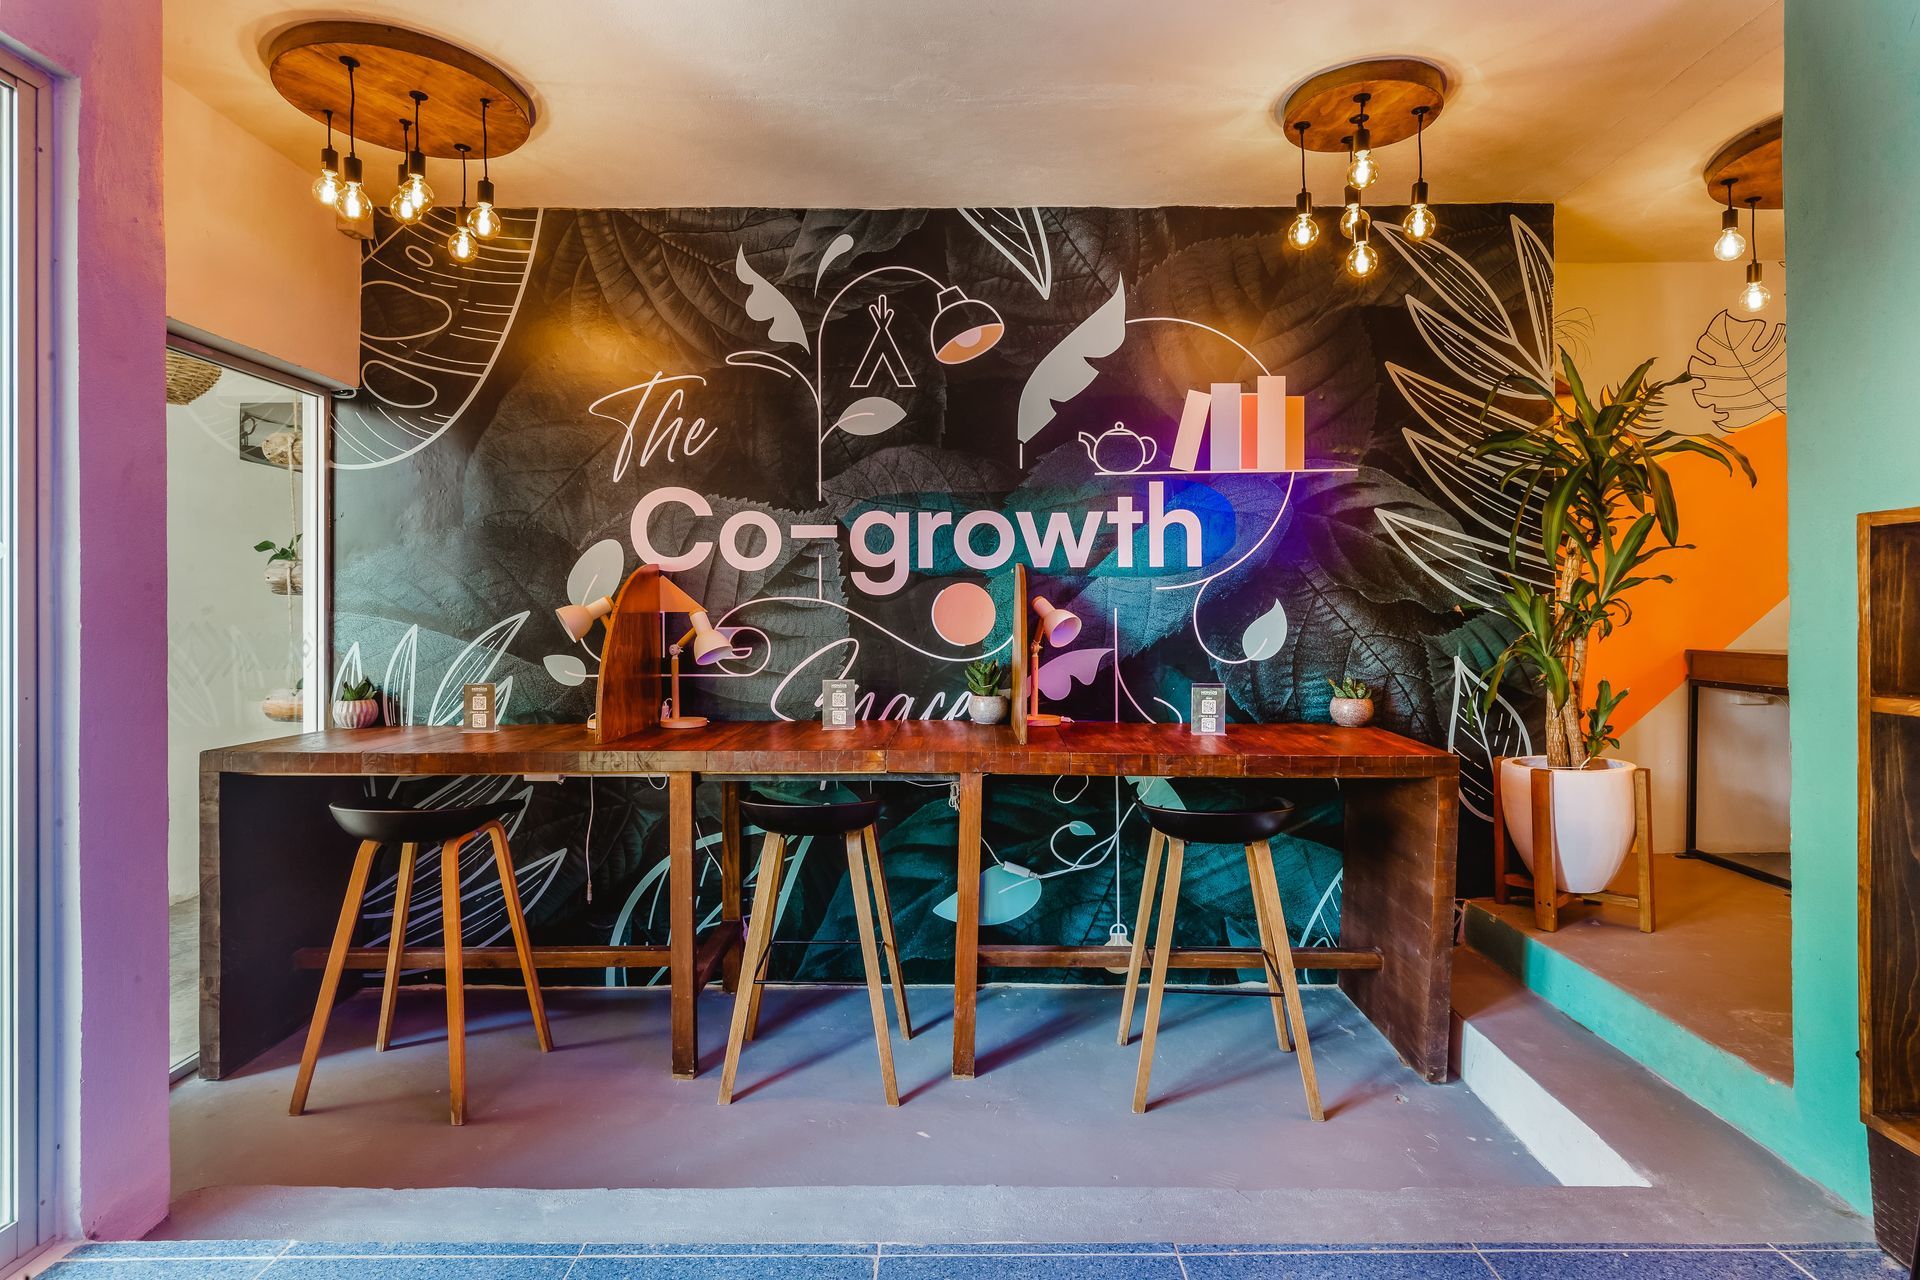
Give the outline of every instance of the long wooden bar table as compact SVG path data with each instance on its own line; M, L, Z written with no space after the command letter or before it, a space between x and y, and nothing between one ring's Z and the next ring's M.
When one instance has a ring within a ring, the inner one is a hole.
M494 732L422 727L334 730L209 751L202 756L202 1074L218 1079L298 1028L311 1012L314 978L291 961L291 952L325 938L342 894L351 851L324 806L361 794L355 780L371 777L540 775L667 778L669 806L669 945L535 948L541 966L668 966L671 982L673 1071L688 1078L697 1072L696 991L723 966L732 978L740 912L739 780L757 777L950 778L958 784L958 815L953 1072L973 1075L980 968L1107 967L1125 963L1122 947L981 944L979 928L982 815L987 779L993 776L1143 776L1258 780L1339 779L1345 802L1344 896L1339 947L1295 949L1302 967L1339 970L1341 987L1411 1066L1429 1081L1446 1077L1457 808L1457 761L1450 753L1374 728L1347 729L1323 725L1233 725L1223 737L1198 737L1179 725L1080 723L1033 731L1023 747L1008 728L947 721L898 721L830 732L811 722L736 722L690 731L655 730L602 744L582 725L511 725ZM702 778L726 782L722 843L723 929L695 947L694 789ZM1170 963L1195 968L1258 968L1252 948L1181 949ZM435 967L438 948L407 949L409 967ZM483 949L466 953L470 963L506 962ZM352 960L373 968L385 955L366 951Z

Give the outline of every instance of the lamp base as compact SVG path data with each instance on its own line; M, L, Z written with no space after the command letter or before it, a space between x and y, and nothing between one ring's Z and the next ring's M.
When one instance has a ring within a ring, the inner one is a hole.
M1057 727L1063 723L1063 717L1057 714L1043 713L1032 713L1027 716L1027 724L1031 727Z
M695 729L707 726L710 722L706 717L692 716L676 716L662 717L658 724L660 728L672 730L682 730Z

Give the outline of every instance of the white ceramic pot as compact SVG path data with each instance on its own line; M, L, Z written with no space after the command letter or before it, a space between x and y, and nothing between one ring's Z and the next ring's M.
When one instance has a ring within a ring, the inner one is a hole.
M1634 837L1634 764L1609 758L1599 768L1551 770L1558 885L1566 893L1579 894L1604 891L1630 851ZM1532 769L1546 766L1545 756L1511 757L1502 762L1500 784L1502 808L1511 842L1530 873L1535 865L1532 808Z
M1374 713L1374 704L1372 698L1349 698L1335 697L1330 699L1329 708L1330 717L1335 724L1346 727L1360 727L1370 722Z
M1005 694L983 695L969 693L969 717L975 723L986 725L999 724L1006 720L1009 709L1009 699Z
M371 726L379 720L381 711L381 701L377 697L357 700L337 700L332 703L332 713L335 726L340 728L357 729Z

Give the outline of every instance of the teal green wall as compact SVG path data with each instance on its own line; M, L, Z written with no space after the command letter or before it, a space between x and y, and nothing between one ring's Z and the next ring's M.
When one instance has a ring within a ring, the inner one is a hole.
M1858 1120L1856 939L1856 624L1855 517L1860 511L1920 505L1920 129L1920 10L1913 0L1787 0L1785 93L1788 254L1792 275L1789 321L1790 594L1795 1082L1790 1105L1810 1140L1831 1145L1846 1174L1834 1188L1858 1205L1866 1200L1864 1136Z

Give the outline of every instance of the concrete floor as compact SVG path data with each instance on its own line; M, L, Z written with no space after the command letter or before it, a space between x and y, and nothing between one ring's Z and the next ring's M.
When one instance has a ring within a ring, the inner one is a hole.
M894 1041L902 1107L884 1105L864 994L844 989L768 989L760 1038L745 1047L734 1105L716 1105L727 1002L716 994L702 999L703 1076L675 1082L666 1071L666 1001L659 992L556 990L548 998L557 1051L539 1055L519 993L488 991L471 998L469 1123L458 1130L445 1123L444 1005L437 989L402 996L392 1051L371 1050L377 997L363 992L338 1009L305 1117L285 1114L298 1046L292 1039L229 1081L188 1080L173 1093L174 1192L219 1185L580 1188L723 1188L872 1185L1401 1189L1471 1185L1488 1191L1556 1184L1465 1086L1423 1084L1336 989L1309 990L1309 1018L1328 1123L1309 1121L1294 1057L1278 1052L1264 1000L1169 995L1147 1115L1128 1110L1138 1049L1116 1045L1117 994L1107 990L992 987L980 1002L980 1074L972 1081L950 1077L950 994L946 988L911 988L922 1024L912 1042Z
M1792 1080L1791 963L1790 895L1787 891L1703 861L1661 854L1655 858L1656 932L1640 934L1630 908L1577 905L1562 913L1562 928L1551 934L1534 929L1531 907L1515 901L1503 906L1479 899L1472 906L1538 944L1567 956L1679 1025L1783 1083Z

